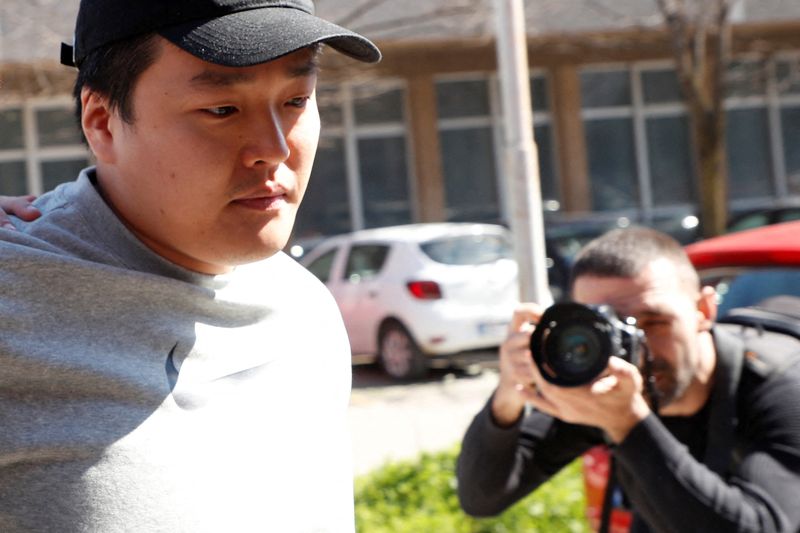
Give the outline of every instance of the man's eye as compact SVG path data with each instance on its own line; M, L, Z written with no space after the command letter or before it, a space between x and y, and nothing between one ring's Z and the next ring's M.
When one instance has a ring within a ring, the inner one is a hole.
M214 116L222 117L231 115L236 112L236 108L232 106L221 106L219 107L213 107L204 109L204 111Z
M309 101L310 97L306 96L302 96L304 97L299 97L293 98L288 101L288 105L293 107L302 108L306 107L308 101Z

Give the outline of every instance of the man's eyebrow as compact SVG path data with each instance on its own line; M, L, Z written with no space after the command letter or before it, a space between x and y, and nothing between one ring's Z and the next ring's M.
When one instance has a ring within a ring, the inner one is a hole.
M190 79L190 85L200 87L226 87L242 83L253 81L256 76L250 72L205 70ZM316 55L301 63L290 65L287 70L288 74L291 78L297 78L310 76L319 72L319 64Z
M190 79L190 84L194 86L203 87L225 87L246 82L251 81L256 77L251 73L245 72L205 70Z
M292 77L304 77L313 75L318 73L320 68L318 58L317 59L318 54L315 54L303 63L292 65L289 69L289 75Z

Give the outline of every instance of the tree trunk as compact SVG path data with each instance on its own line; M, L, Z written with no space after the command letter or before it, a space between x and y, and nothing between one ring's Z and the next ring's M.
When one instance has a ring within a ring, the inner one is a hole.
M727 171L725 141L725 112L705 112L701 109L693 108L691 120L693 134L692 136L696 157L696 163L700 201L701 234L704 239L724 233L727 225Z

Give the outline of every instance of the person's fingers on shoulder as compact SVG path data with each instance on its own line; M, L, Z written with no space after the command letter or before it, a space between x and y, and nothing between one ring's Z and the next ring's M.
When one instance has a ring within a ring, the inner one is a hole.
M0 196L0 225L11 229L15 229L8 216L13 215L25 221L31 221L41 216L41 212L36 207L32 205L32 201L37 198L33 195L16 197Z
M533 329L532 324L537 324L543 312L542 306L532 302L525 302L519 304L514 311L511 322L509 324L509 333L512 333L525 330L529 331Z

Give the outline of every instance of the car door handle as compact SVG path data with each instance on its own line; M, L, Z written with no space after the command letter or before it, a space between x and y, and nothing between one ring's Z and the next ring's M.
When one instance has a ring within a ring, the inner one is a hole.
M370 290L367 292L367 296L370 298L376 298L378 295L378 291L374 290Z

